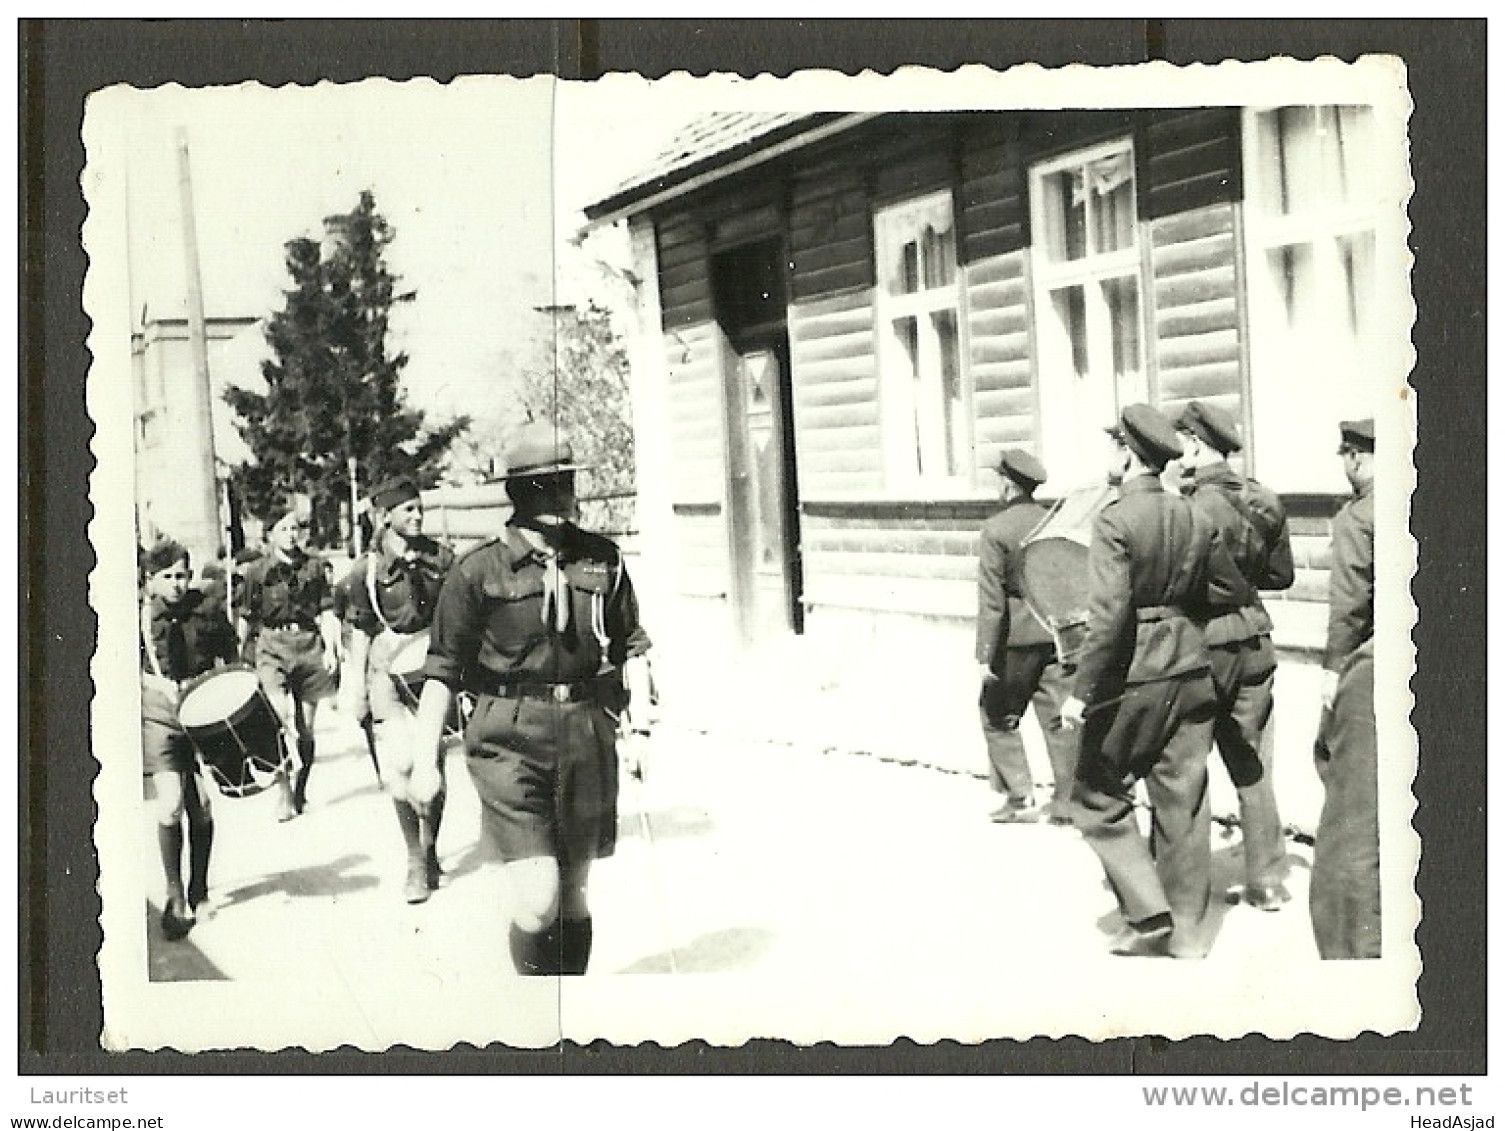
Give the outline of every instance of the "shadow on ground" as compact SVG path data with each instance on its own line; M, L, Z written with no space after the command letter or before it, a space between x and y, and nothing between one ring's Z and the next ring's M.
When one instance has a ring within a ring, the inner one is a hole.
M776 936L773 931L758 927L741 927L721 930L698 936L687 944L674 950L672 957L668 951L644 957L615 972L620 974L723 973L746 971L753 968L767 954Z
M368 873L350 874L359 866L369 864L371 858L364 854L348 854L342 857L319 865L289 870L265 876L226 893L218 902L221 909L276 893L302 898L325 898L345 895L379 886L379 878Z
M167 940L160 926L160 909L146 902L148 978L150 982L227 981L228 977L211 962L192 942L192 934L180 940Z
M642 838L644 834L643 824L646 816L649 837L656 841L705 836L715 831L716 825L705 811L695 806L677 806L667 809L652 810L646 813L625 811L619 816L618 835L620 839Z

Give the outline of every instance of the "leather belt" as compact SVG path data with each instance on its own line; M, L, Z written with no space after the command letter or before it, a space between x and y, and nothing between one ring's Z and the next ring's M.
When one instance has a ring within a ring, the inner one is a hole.
M480 693L506 699L528 699L566 703L593 702L595 698L594 680L564 682L536 682L498 683L481 689Z
M1173 606L1150 606L1135 609L1136 618L1139 623L1148 623L1181 617L1185 617L1187 615L1183 609Z
M264 629L276 632L291 632L298 631L311 632L316 631L316 625L311 622L288 622L284 623L264 625Z

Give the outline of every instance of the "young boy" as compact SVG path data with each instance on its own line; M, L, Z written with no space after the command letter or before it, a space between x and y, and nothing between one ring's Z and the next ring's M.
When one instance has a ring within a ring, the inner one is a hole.
M141 554L144 589L141 620L143 769L148 799L157 822L157 834L165 881L165 901L160 924L168 939L182 939L194 925L197 908L207 899L209 865L214 829L208 789L199 771L194 749L179 725L177 706L181 684L236 658L236 637L220 601L188 586L191 574L188 550L172 540L162 540ZM190 868L186 894L181 875L185 815L187 822Z

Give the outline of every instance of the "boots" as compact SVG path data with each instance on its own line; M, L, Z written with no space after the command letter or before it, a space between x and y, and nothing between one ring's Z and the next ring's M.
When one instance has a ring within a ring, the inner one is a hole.
M205 820L197 824L190 824L188 833L190 864L189 880L186 895L188 907L195 912L207 900L208 880L208 870L214 834L214 824L212 820Z
M417 810L407 801L394 799L394 806L407 850L407 870L404 885L404 899L411 904L422 903L429 898L428 870L421 840L421 821Z
M183 830L181 820L169 825L159 825L157 830L159 849L164 871L165 883L164 907L160 922L164 935L170 940L176 941L186 936L194 925L193 913L185 899L181 879L181 860L183 845Z
M446 791L442 788L422 813L420 820L420 840L423 848L426 882L429 890L438 890L443 874L437 851L437 842L443 814L446 797Z
M296 813L301 814L306 806L308 781L313 767L315 756L315 742L312 736L304 737L300 736L297 743L299 765L292 795L293 806Z

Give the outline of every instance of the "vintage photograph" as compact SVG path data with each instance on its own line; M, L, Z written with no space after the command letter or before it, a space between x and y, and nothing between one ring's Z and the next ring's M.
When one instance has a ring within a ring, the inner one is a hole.
M1414 418L1406 70L1396 58L842 75L374 80L344 85L109 88L89 96L84 118L95 567L89 597L100 622L91 707L103 937L105 1049L365 1049L777 1039L857 1045L999 1038L1397 1033L1418 1024L1412 704Z

